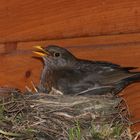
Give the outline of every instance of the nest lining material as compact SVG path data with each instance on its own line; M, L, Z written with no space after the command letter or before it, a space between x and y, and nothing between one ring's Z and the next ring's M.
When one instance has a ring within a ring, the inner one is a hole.
M132 140L132 137L130 133L129 124L129 118L128 114L127 109L122 98L115 97L110 95L104 95L98 96L100 95L86 96L68 96L64 95L62 96L58 95L40 94L33 94L23 95L17 94L19 95L12 95L4 98L0 100L0 139L25 140Z

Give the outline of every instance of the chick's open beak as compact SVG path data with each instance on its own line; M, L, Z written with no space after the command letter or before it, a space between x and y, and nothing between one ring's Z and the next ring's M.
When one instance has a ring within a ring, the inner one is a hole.
M32 52L34 52L34 53L40 56L47 56L49 54L46 50L45 51L43 47L39 46L33 46L37 49L39 49Z

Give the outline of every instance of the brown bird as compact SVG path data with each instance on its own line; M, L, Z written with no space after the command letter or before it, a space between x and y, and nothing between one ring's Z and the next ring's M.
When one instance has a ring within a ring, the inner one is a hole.
M109 92L116 94L118 93L131 83L138 82L140 81L140 72L133 72L129 71L136 68L134 67L122 67L119 65L108 62L100 61L93 61L80 59L76 57L70 52L64 48L58 46L52 45L47 46L49 47L44 47L38 46L35 48L39 49L34 52L41 56L42 56L44 63L44 67L40 78L39 91L43 92L52 91L50 90L55 89L65 94L75 94L79 95L88 94L105 94Z

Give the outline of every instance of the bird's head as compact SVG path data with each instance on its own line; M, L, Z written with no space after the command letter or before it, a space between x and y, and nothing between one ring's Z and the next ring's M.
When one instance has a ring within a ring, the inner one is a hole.
M42 57L44 61L44 64L47 65L54 67L63 67L68 66L74 63L76 59L76 57L70 52L66 49L55 45L50 45L46 47L36 46L34 47L38 50L35 50L34 53L35 53Z

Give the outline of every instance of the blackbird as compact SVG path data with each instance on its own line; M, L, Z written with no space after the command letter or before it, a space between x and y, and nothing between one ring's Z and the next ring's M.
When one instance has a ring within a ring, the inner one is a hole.
M140 82L140 72L132 72L130 71L136 68L134 67L121 67L120 65L114 64L110 62L100 61L93 61L80 59L76 57L70 52L66 49L55 45L50 45L46 47L36 46L37 50L33 51L42 57L44 62L44 67L41 75L40 82L40 83L38 87L40 92L49 92L53 89L55 89L59 91L64 94L72 94L76 95L91 94L105 94L109 92L114 94L114 95L118 93L130 84L136 82Z

